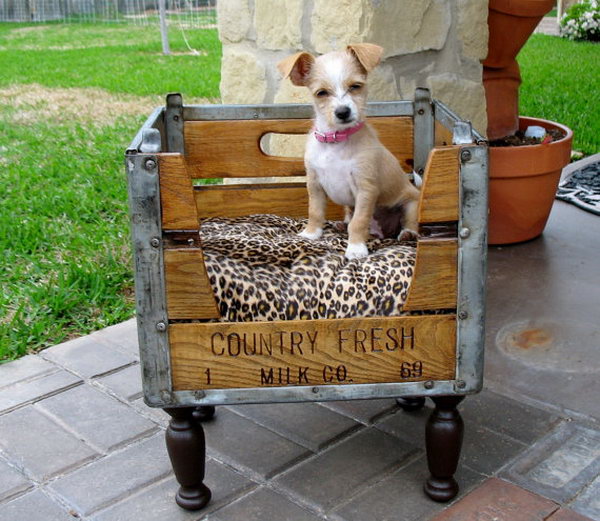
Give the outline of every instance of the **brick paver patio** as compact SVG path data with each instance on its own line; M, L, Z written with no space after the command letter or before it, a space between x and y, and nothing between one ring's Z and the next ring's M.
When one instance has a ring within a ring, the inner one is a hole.
M597 371L565 371L558 357L557 367L536 368L530 359L504 355L494 334L517 319L505 313L507 276L511 276L511 307L522 312L518 320L555 317L581 302L597 302L597 284L589 274L598 272L594 240L600 228L599 219L559 201L544 237L525 245L490 250L486 390L465 400L460 407L466 425L463 453L457 477L462 491L451 506L429 501L421 490L426 472L423 431L430 407L415 413L404 413L393 400L218 407L215 419L205 424L208 456L207 483L214 495L207 509L192 514L179 508L172 499L177 487L165 449L166 413L143 405L135 324L132 320L0 366L0 521L121 521L139 519L146 521L305 521L330 520L339 521L430 520L569 521L600 520L600 429L598 423ZM578 270L567 272L576 279L577 294L552 294L552 286L562 290L557 278L543 278L544 299L535 305L524 302L533 290L523 281L540 275L540 263L552 263L554 273L560 273L570 244L578 243ZM563 320L573 342L590 340L578 335L578 325L585 317L586 305L576 322ZM592 369L600 363L597 343L580 352ZM577 395L577 389L591 389L592 396Z

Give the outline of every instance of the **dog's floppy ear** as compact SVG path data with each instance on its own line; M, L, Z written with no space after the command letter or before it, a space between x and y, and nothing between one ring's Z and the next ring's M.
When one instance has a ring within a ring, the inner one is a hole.
M315 59L312 55L306 52L299 52L280 61L277 66L282 76L285 78L289 77L293 84L299 86L306 86L309 74Z
M376 67L380 63L384 49L380 46L368 43L360 43L358 44L351 44L347 46L347 50L355 56L367 73Z

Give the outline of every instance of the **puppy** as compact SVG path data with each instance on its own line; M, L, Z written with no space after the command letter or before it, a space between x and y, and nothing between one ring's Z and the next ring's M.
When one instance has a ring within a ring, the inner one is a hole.
M419 192L411 183L394 156L381 144L375 131L365 120L368 74L380 61L383 51L381 47L373 44L363 43L348 46L344 51L331 52L316 58L303 51L280 61L278 68L284 78L289 77L294 85L307 87L312 92L315 111L314 127L308 136L304 160L307 173L307 185L309 196L309 215L307 227L299 235L313 240L321 237L326 211L326 196L337 204L345 206L349 237L345 257L349 259L363 258L369 254L366 243L371 230L380 235L406 240L415 239L418 231L417 214Z

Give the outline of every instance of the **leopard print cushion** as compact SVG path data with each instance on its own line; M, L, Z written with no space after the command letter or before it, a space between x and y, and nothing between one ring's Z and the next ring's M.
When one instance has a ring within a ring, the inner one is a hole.
M348 234L340 232L335 223L326 223L322 237L314 242L296 235L306 226L306 220L268 215L254 215L236 218L218 218L203 220L200 235L207 270L223 321L233 322L382 316L401 314L413 272L415 261L415 243L401 243L392 239L372 239L368 241L369 255L364 259L347 260L344 256Z

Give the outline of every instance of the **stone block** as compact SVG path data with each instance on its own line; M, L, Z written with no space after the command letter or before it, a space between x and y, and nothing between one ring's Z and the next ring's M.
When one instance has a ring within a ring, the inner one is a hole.
M428 519L434 514L444 508L445 505L434 502L423 493L423 485L429 474L425 457L423 456L390 476L385 478L372 487L358 494L331 514L331 519L347 521L382 520L399 520L408 521ZM460 488L459 497L463 496L484 480L484 476L460 465L455 476Z
M267 90L267 84L265 66L253 50L242 45L224 46L221 71L221 83L220 87L222 100L224 104L257 104L264 103Z
M109 455L52 482L49 487L77 512L81 515L87 516L133 494L144 487L165 477L171 473L171 466L166 450L164 433L132 445L123 450Z
M323 53L333 50L342 50L348 43L366 42L375 43L384 47L384 57L395 56L429 50L438 50L444 47L452 21L450 4L442 0L406 0L402 2L372 2L365 0L342 0L335 2L324 0L316 0L312 16L312 45L318 53Z
M33 486L33 484L20 472L13 467L9 466L6 462L0 460L0 502L4 501L24 491Z
M0 393L0 412L7 411L17 407L57 393L80 384L81 379L66 371L62 370L45 374L30 380L22 380L11 386L4 388Z
M239 42L245 38L252 24L252 18L248 3L248 0L227 0L222 2L217 2L217 13L218 31L220 40L225 43L232 43Z
M600 519L600 475L598 475L591 483L587 485L583 491L576 498L569 506L575 511L592 519Z
M0 365L0 389L17 383L24 380L27 380L54 372L58 371L57 367L51 363L35 355L27 355L17 360Z
M558 416L541 409L535 408L484 389L480 394L469 396L461 403L460 408L467 429L476 424L486 427L498 433L507 435L526 444L530 444L547 433L555 427L560 420Z
M218 408L216 418L212 421L204 424L207 447L210 454L218 455L218 459L225 462L233 467L242 469L247 473L254 474L257 478L267 479L278 473L300 459L311 454L307 449L271 431L224 408Z
M441 101L454 111L461 119L471 121L474 129L485 135L487 127L487 120L485 94L482 83L461 78L458 74L452 73L443 73L430 76L427 80L427 87L431 89L432 97Z
M401 99L401 96L395 79L393 67L388 64L381 64L369 74L368 85L368 97L369 101L393 101Z
M254 405L242 405L232 408L238 413L280 434L289 439L314 451L318 450L327 444L359 427L358 423L351 419L315 403L308 402L304 403Z
M206 515L223 506L254 486L253 482L212 459L208 459L206 465L206 477L205 482L212 492L211 502L203 510L196 512L185 511L177 505L174 498L179 486L176 480L172 476L151 485L128 497L122 501L110 506L94 515L90 521L130 521L136 519L142 519L146 521L193 521L204 519Z
M304 0L255 0L254 25L255 25L257 45L261 48L273 50L281 49L298 50L302 49L302 24Z
M218 511L212 519L216 521L260 521L285 519L287 521L319 521L321 518L313 514L293 503L288 499L273 491L265 488L260 488L236 502Z
M458 12L457 23L457 30L458 36L462 44L462 55L478 60L483 60L487 56L488 48L488 27L487 23L488 11L487 3L479 0L457 0L457 8Z
M136 412L130 407L86 384L36 403L34 407L38 408L61 423L68 426L77 436L102 452L107 452L143 436L148 435L157 429L156 425Z
M103 374L113 370L133 363L136 359L133 355L125 353L117 348L102 343L92 335L88 335L49 348L41 352L42 357L64 367L69 370L84 378L89 378Z
M382 2L374 5L365 25L365 32L361 41L376 43L384 48L384 57L395 56L433 50L441 50L446 43L452 20L451 3L444 0L406 0L402 2Z
M479 425L467 425L464 432L464 437L461 461L471 468L481 473L489 475L493 474L506 465L518 455L525 450L526 445L510 438L499 434Z
M581 515L570 509L565 508L561 508L550 516L546 521L593 521L594 519L598 519L598 517L585 517Z
M0 445L11 463L24 471L38 481L42 481L79 466L97 456L97 453L80 440L52 421L40 412L29 406L4 415L0 417Z
M570 501L575 497L600 474L600 431L589 428L573 423L565 423L531 447L521 456L517 462L503 472L502 477L556 501L563 503Z
M95 380L95 382L117 396L129 401L136 400L142 396L142 382L140 365L135 364L108 375Z
M51 499L39 489L37 489L6 504L0 505L0 521L73 521L75 518L67 511Z
M94 339L110 346L116 347L137 358L139 357L139 344L137 328L137 320L134 318L123 322L103 329L93 334Z
M346 439L327 450L297 466L277 479L275 483L300 502L311 508L327 512L362 489L381 478L386 472L390 472L406 463L409 457L416 454L417 450L414 446L407 443L401 443L395 438L370 427Z
M396 400L391 399L370 399L366 400L332 401L323 402L322 405L349 417L365 425L370 425L380 417L393 411L397 408Z

